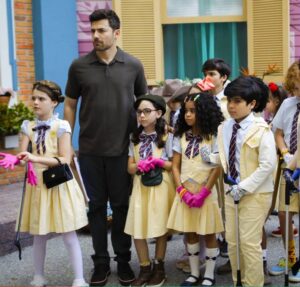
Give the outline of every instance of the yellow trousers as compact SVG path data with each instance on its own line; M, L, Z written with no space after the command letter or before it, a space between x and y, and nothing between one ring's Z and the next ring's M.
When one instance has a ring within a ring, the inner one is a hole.
M256 193L243 196L238 205L239 230L240 254L240 267L243 286L264 286L264 279L262 255L261 243L262 237L262 229L266 219L269 209L271 205L272 193ZM236 253L236 243L235 208L234 201L230 195L225 195L226 237L228 244L228 252L232 268L232 276L235 286L236 284L237 260Z

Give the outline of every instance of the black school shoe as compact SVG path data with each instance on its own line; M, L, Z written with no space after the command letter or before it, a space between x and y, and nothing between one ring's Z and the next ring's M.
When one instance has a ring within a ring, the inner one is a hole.
M107 283L108 277L110 274L111 273L109 264L100 264L96 266L95 266L90 282L90 286L103 286Z
M128 262L118 262L117 265L117 272L119 281L122 286L128 286L135 280L135 276L133 271L130 266Z

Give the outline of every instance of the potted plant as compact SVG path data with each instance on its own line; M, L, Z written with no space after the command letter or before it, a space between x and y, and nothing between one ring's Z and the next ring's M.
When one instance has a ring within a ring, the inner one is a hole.
M20 131L22 122L27 119L30 120L34 119L34 115L32 111L23 103L19 103L9 108L7 105L0 104L0 136L3 140L3 144L4 148L14 148L18 147L19 143L19 139L18 134Z

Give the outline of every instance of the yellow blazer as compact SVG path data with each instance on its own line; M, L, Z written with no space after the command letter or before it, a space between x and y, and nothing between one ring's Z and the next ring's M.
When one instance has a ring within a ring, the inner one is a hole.
M251 193L256 192L273 192L274 187L273 176L272 174L276 166L277 161L276 148L274 136L267 123L260 117L254 117L254 123L246 135L242 143L240 155L240 179L239 186L247 191ZM219 126L217 139L219 148L219 155L221 163L225 173L227 173L228 167L224 149L223 136L223 132L229 132L224 130L224 123Z

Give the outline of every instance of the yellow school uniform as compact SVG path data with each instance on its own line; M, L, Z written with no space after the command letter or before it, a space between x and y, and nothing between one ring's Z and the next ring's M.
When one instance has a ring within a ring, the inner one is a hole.
M129 208L126 221L125 232L126 233L132 236L136 239L143 239L159 237L167 233L168 232L167 225L167 221L174 197L175 193L175 187L170 172L164 170L162 183L156 186L144 186L141 181L141 175L134 174L132 194L130 198ZM141 144L139 144L134 146L134 158L136 163L140 160L139 149ZM153 151L153 156L157 158L161 158L163 149L155 147Z
M176 194L169 218L167 226L171 229L182 232L194 232L201 235L218 233L224 231L220 210L218 204L217 192L214 186L210 195L206 198L202 207L200 208L190 208L181 200L179 195L177 192ZM210 174L213 167L202 160L200 154L194 157L188 158L184 152L189 144L184 134L180 141L182 149L181 164L181 180L183 184L190 182L194 182L199 186L199 190L189 190L195 193L199 191L200 186L204 186ZM203 140L199 145L199 149L206 145L212 147L212 141Z
M43 173L48 167L41 164L33 163L37 176L37 186L32 186L27 183L26 187L20 232L28 232L35 235L44 235L51 232L60 233L73 231L79 229L88 223L87 219L85 201L82 193L75 179L66 182L52 188L48 189L43 182ZM58 157L58 142L57 131L62 120L55 119L51 125L50 130L46 132L45 141L46 151L44 157ZM32 153L37 156L37 147L35 143L35 134L32 130L37 124L33 121L28 123L28 135L32 143Z
M241 275L243 286L264 286L264 281L263 266L261 245L262 229L271 204L273 185L273 171L276 166L276 151L274 137L267 124L260 118L254 117L253 122L242 142L240 153L240 179L239 186L249 192L241 198L238 206L239 226ZM232 274L234 282L236 283L236 271L237 267L236 248L235 204L231 196L227 195L225 198L225 210L226 220L225 227L228 244L228 251L232 269ZM218 143L220 159L225 173L229 170L225 154L223 138L223 133L229 133L224 128L224 123L219 127L218 136Z

